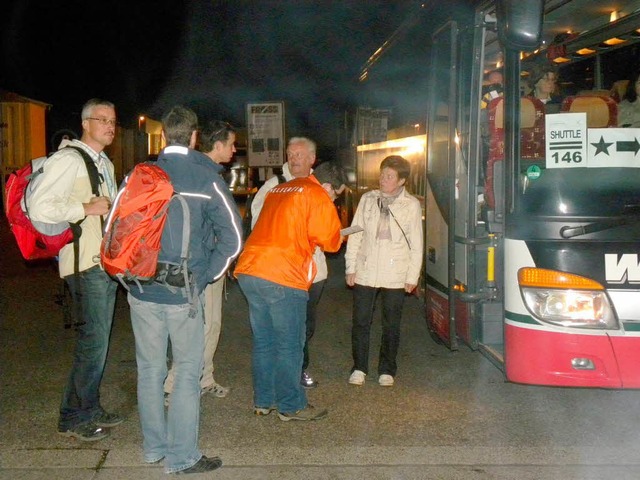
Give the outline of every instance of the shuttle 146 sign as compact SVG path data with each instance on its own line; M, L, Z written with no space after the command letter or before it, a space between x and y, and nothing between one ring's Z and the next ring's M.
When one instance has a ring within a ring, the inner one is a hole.
M546 152L546 168L573 168L586 166L587 126L586 113L561 113L559 114L550 114L545 116Z
M561 113L546 115L545 119L546 147L546 168L574 168L578 167L597 168L640 168L640 128L587 128L587 119L585 113Z

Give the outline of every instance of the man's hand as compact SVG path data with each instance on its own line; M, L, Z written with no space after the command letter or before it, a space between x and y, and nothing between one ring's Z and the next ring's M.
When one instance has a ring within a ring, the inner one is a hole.
M405 283L405 291L406 293L410 293L414 291L414 289L418 286L415 284L411 284Z
M353 287L355 283L355 278L356 274L354 273L350 273L352 274L346 274L346 284L351 287Z
M108 213L111 206L111 200L107 197L102 196L98 197L92 197L89 203L83 203L84 211L86 216L95 215L104 215Z
M336 192L331 184L332 183L323 183L322 186L328 194L333 202L334 201L336 200L337 196Z

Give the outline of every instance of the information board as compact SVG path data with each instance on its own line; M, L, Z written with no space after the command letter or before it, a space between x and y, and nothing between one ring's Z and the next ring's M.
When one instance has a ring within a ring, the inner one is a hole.
M248 103L246 107L247 125L247 145L248 167L272 166L282 166L285 160L284 129L285 115L283 102L260 102L258 103Z

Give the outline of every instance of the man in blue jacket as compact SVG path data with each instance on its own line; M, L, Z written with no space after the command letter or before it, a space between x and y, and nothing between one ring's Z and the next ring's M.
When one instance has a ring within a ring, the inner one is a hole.
M189 285L180 284L183 274L176 275L175 282L168 280L145 285L143 293L133 287L128 296L135 339L138 371L138 404L143 436L144 461L148 463L157 463L164 459L165 473L199 473L214 470L222 465L220 457L205 457L198 448L198 434L200 403L200 376L202 372L204 343L203 291L206 285L221 278L242 248L241 220L229 190L219 173L220 167L203 154L193 149L197 139L197 117L193 111L177 105L163 117L163 133L167 146L160 154L157 163L170 177L175 191L187 201L190 216L189 225L190 230L188 272L192 280ZM183 227L183 211L178 202L172 201L163 234L158 270L179 259L182 245ZM166 354L170 339L175 375L175 380L167 417L164 410L163 383L167 375Z

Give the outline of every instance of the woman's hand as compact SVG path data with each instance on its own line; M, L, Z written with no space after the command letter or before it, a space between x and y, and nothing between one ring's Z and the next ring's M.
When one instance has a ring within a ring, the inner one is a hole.
M346 284L351 287L353 287L355 283L355 273L350 273L352 274L346 274Z

